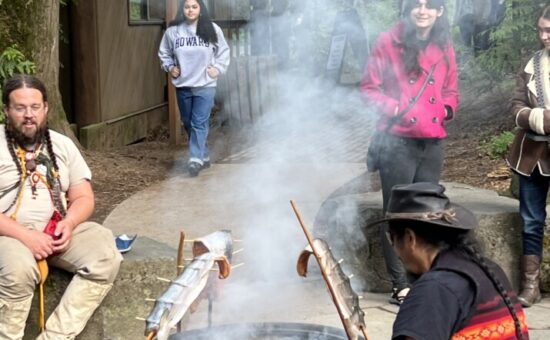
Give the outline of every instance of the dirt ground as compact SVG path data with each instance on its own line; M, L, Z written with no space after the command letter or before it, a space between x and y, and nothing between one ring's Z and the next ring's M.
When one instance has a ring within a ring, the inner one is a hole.
M85 151L84 155L92 171L92 181L96 202L95 212L91 219L101 223L117 205L135 193L165 178L174 161L174 155L177 149L169 145L167 141L148 141L107 151Z

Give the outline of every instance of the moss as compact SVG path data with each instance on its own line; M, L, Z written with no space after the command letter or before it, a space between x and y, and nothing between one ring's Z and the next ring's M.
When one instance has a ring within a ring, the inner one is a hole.
M543 241L544 253L549 255L550 257L550 234L549 236L548 234L544 236ZM549 264L550 263L550 259L548 259Z

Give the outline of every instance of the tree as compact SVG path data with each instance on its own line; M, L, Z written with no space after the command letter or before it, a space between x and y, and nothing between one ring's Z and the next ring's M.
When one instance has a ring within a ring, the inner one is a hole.
M74 141L79 143L69 126L62 104L59 88L59 15L60 3L66 4L64 0L0 0L0 51L4 51L8 47L16 43L20 49L36 66L36 74L45 84L48 90L49 116L49 127L69 137Z
M507 74L515 73L522 62L540 48L540 44L536 32L536 18L542 7L547 4L547 0L514 0L512 1L506 1L506 14L503 21L500 24L491 34L491 40L493 47L482 53L478 59L486 70L491 74L502 77Z

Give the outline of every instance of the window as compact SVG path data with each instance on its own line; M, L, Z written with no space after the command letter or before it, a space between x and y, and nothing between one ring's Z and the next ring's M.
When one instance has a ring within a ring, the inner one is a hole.
M165 12L166 0L128 0L128 10L129 24L132 25L163 24L165 17Z

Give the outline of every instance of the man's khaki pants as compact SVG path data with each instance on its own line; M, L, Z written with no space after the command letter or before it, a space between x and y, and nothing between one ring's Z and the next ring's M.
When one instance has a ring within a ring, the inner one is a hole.
M73 237L67 250L61 254L51 256L46 260L50 266L58 267L75 274L57 307L47 321L46 330L37 338L42 340L49 339L74 339L84 328L88 320L111 288L117 274L122 258L115 245L112 232L96 223L86 221L74 230ZM28 316L33 294L40 278L35 259L27 247L16 239L0 236L0 340L22 339L26 320Z

